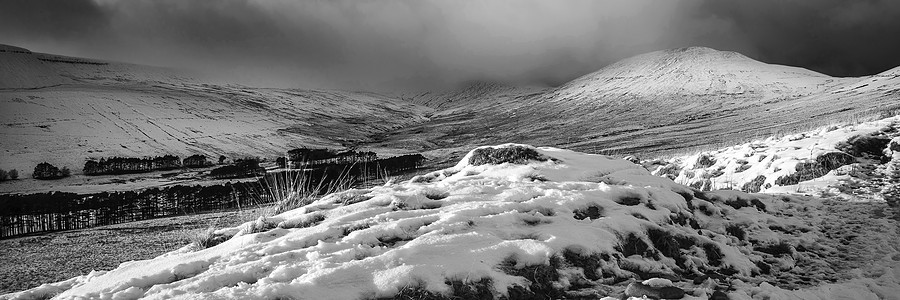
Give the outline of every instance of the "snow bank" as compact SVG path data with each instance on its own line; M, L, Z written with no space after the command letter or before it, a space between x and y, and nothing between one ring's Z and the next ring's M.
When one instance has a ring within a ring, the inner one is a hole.
M880 145L900 135L900 116L854 125L838 126L834 125L807 132L776 138L770 138L734 146L661 161L643 162L654 174L667 177L679 183L703 190L730 189L752 192L801 194L824 196L838 196L857 201L884 201L877 191L861 193L858 188L845 186L847 181L857 181L856 186L873 185L865 183L859 184L860 179L870 181L869 177L877 177L890 170L875 172L877 168L885 169L892 158L887 145Z
M600 298L623 290L625 281L632 278L651 279L647 285L675 285L686 289L690 299L706 299L715 291L726 292L737 300L764 294L781 296L843 294L869 295L900 294L898 286L869 279L811 290L785 291L766 282L777 283L782 273L790 272L801 255L798 247L813 248L822 233L794 214L802 214L807 200L728 192L701 192L657 176L626 160L559 149L510 144L474 149L455 167L415 177L406 183L334 193L302 208L215 232L232 238L211 248L196 250L187 247L153 259L123 263L119 268L0 297L7 300L57 294L56 299L163 299L368 299L405 294L419 298L462 297L519 298L538 295L560 298L579 291ZM511 163L473 165L475 152L511 148L534 150L539 154Z

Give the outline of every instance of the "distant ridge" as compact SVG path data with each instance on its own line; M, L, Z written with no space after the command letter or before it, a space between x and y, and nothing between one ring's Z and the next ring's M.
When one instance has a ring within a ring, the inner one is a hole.
M194 76L185 71L156 67L114 62L92 59L32 52L24 48L8 45L0 45L0 76L0 89L31 89L61 85L91 82L96 83L114 83L148 81L178 82L195 81Z

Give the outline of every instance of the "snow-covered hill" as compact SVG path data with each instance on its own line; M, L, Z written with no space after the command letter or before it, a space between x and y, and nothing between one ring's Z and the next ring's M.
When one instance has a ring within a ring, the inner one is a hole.
M36 164L45 161L60 167L68 167L77 173L86 159L92 157L128 156L137 157L170 154L184 156L203 154L213 157L275 156L295 147L308 146L325 146L338 148L363 142L376 134L424 121L432 109L383 95L359 92L251 88L242 86L207 84L176 70L37 53L10 46L3 46L0 51L0 139L4 155L0 156L0 169L18 169L25 178Z
M730 299L899 299L900 253L891 242L897 240L896 220L860 217L850 206L808 198L764 196L725 191L702 192L654 175L629 161L559 149L508 144L471 150L455 167L412 178L409 182L333 194L297 209L232 228L217 229L212 239L222 243L203 249L191 245L150 260L124 263L114 270L100 271L0 298L108 299L373 299L396 296L414 299L566 298L595 299L620 295L631 278L650 279L646 284L673 286L688 299L709 299L726 295Z

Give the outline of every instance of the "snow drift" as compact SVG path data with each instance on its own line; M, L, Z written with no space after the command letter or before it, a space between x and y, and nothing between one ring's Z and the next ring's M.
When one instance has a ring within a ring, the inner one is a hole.
M474 149L454 167L415 177L407 182L368 189L356 189L329 195L304 207L214 233L226 241L204 250L189 246L150 260L127 262L110 271L99 271L0 298L23 299L54 296L58 299L100 298L105 299L169 298L184 299L372 299L403 295L437 299L455 297L508 298L548 297L593 298L620 294L628 280L659 278L644 283L666 281L685 290L689 299L708 299L714 292L738 299L779 299L796 296L806 299L833 299L846 294L858 299L896 298L900 291L893 268L874 276L848 275L826 262L835 249L818 241L824 235L810 220L822 217L808 209L817 200L744 194L739 192L702 192L654 175L629 161L553 148L509 144ZM897 267L895 262L882 264L882 268ZM780 287L802 288L791 292Z

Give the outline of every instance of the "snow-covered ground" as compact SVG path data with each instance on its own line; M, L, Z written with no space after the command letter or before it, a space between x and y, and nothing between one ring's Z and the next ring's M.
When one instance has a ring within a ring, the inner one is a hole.
M838 196L851 201L884 201L884 190L899 183L895 167L900 161L896 156L900 134L900 116L856 124L833 125L806 132L780 137L772 137L726 148L663 160L645 161L645 165L655 174L668 177L679 183L704 190L717 189L732 189L753 192L802 194L821 196Z
M835 203L804 197L771 196L730 191L702 192L650 173L642 167L625 160L552 148L508 144L474 149L454 167L416 177L406 182L333 194L300 208L214 233L228 240L203 250L191 245L150 260L123 263L116 269L92 273L18 293L0 296L0 300L54 297L58 299L165 299L367 299L404 294L420 298L461 297L518 298L528 296L599 298L621 294L629 278L655 279L644 283L673 285L686 292L686 299L709 299L717 290L733 299L900 299L900 254L890 241L897 241L896 221L888 219L856 220L853 226L865 226L852 237L853 245L838 243L830 234L847 227L848 218L839 218L824 208L847 208ZM858 264L847 253L865 252Z

